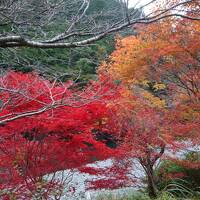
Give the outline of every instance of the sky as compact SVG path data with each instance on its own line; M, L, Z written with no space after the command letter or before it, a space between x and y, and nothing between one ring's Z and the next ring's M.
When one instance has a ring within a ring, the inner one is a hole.
M135 6L137 3L137 7L139 7L143 5L145 5L152 1L153 0L129 0L129 6L130 8ZM152 8L152 5L154 4L152 4L148 5L148 6L144 8L144 12L147 14L148 14L150 10L148 9Z
M151 1L152 0L129 0L129 7L131 7L135 6L136 3L139 2L138 6L139 5L143 5Z

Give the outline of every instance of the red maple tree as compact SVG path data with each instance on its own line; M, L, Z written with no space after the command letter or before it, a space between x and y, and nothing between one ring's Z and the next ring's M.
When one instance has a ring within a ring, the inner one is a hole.
M47 80L35 73L27 74L14 72L10 72L0 77L0 98L1 102L0 123L0 130L1 134L0 139L0 186L2 190L8 190L14 195L22 194L22 188L26 188L30 192L34 193L33 191L42 186L48 188L42 195L47 198L50 192L60 184L54 179L42 185L44 176L57 171L76 168L95 161L105 159L111 156L115 151L107 145L105 140L97 140L98 134L94 130L98 130L108 113L106 103L117 96L117 85L113 83L104 77L98 82L92 82L82 91L76 89L75 85L71 82L62 83L57 79L53 81ZM24 193L24 199L31 199L33 194ZM15 192L11 192L15 187Z

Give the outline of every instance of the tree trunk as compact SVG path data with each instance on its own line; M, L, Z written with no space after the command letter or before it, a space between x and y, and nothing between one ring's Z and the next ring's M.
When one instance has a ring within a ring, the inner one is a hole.
M148 187L148 191L150 198L154 199L155 198L157 197L157 187L156 187L154 174L153 167L149 165L148 167L147 165L147 173Z
M160 152L153 156L152 155L152 150L147 147L146 157L142 158L141 156L139 159L140 163L145 171L147 178L148 189L149 197L153 199L157 198L158 190L156 186L155 181L154 171L153 167L156 162L163 154L165 150L165 144L162 144L160 147Z

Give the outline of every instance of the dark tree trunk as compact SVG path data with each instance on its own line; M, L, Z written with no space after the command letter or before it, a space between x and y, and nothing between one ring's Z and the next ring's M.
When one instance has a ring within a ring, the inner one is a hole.
M148 192L151 199L152 197L152 199L157 197L157 187L156 187L154 174L153 167L151 166L147 166L147 174L148 188Z
M154 169L153 167L156 162L163 154L165 150L165 144L162 144L160 147L160 152L156 154L154 153L156 155L152 155L152 149L148 149L148 147L147 146L146 157L141 157L140 156L139 161L145 171L147 178L148 189L149 197L153 199L155 199L156 198L158 194L158 190L156 186L155 180Z

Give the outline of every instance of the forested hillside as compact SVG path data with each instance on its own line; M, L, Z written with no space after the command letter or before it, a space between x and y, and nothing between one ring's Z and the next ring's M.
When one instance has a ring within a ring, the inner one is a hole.
M115 37L116 36L112 35L100 41L92 44L85 47L80 47L69 49L29 49L25 48L9 49L0 49L1 67L8 68L19 71L29 72L37 68L42 74L43 72L53 74L57 73L59 74L66 73L66 77L67 79L71 78L86 82L90 79L95 79L96 70L100 63L107 58L110 53L114 50ZM123 15L123 11L121 7L121 2L114 0L105 1L107 0L92 0L86 14L88 18L95 16L95 20L102 25L111 21L115 22ZM66 16L70 18L74 13L72 8L71 15L68 11L67 8L63 8L62 12L58 12L53 21L50 25L43 24L42 29L46 30L50 30L50 34L52 36L58 32L63 31L65 27ZM42 30L38 30L35 34L35 30L28 26L24 25L14 27L15 31L21 31L21 30L29 35L34 35L34 37L41 37L43 33ZM33 7L33 12L38 12L38 16L40 12L43 12L43 8L40 1L34 0L31 5L26 5L29 7ZM40 24L43 19L42 17L34 17L34 21L35 29L37 29L37 24ZM14 28L9 25L0 26L2 33L8 29ZM123 30L122 34L132 34L134 30L130 29L128 30ZM80 25L85 29L89 28L84 23ZM78 1L74 3L76 4L82 3ZM141 13L138 9L138 15ZM109 11L112 7L112 12ZM23 29L27 29L26 31Z

